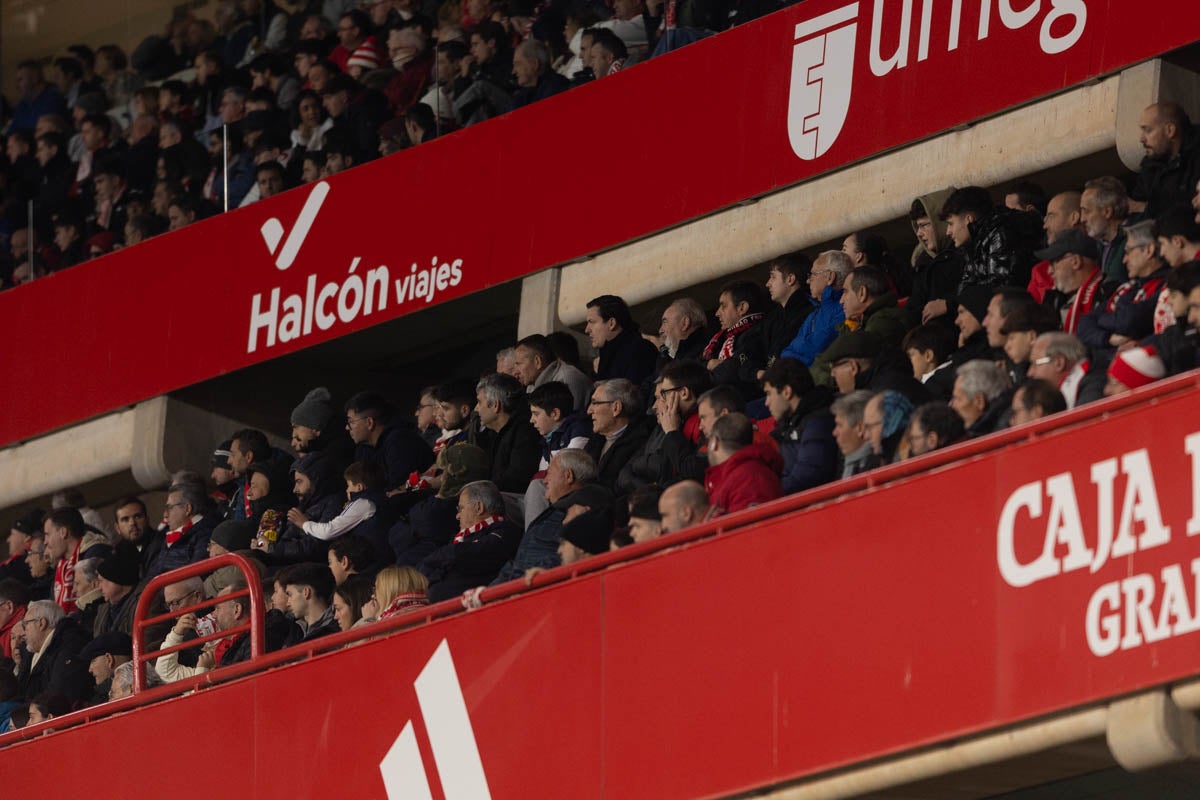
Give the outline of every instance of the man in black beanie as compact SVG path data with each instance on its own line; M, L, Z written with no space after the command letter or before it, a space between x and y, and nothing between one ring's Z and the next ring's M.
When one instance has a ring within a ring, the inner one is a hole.
M132 635L133 621L139 594L135 588L139 581L139 564L129 549L118 549L114 554L103 561L98 568L100 589L105 601L98 611L94 627L94 635L98 637L111 632L119 632Z
M329 425L336 412L329 389L323 387L318 387L309 391L304 398L293 410L290 417L291 431L291 445L296 454L303 454L319 448L313 446Z

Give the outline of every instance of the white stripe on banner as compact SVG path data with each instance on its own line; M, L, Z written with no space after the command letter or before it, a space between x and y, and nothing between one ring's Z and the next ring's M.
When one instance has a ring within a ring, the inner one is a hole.
M447 642L443 640L414 683L415 688L446 800L480 800L491 797L462 691Z

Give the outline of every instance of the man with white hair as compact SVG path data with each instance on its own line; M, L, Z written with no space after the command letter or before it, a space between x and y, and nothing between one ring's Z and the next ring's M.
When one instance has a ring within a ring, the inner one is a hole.
M821 253L814 262L807 281L809 294L818 304L817 308L805 318L796 337L782 351L779 358L794 358L811 367L816 358L837 338L839 327L845 320L841 299L846 278L853 269L853 263L849 255L839 250L829 250Z
M418 102L430 81L433 62L426 38L420 28L412 26L389 29L387 36L387 46L390 62L396 73L385 86L384 93L397 116L401 116L408 108Z
M674 300L662 314L659 331L659 337L661 341L659 371L669 362L693 359L698 360L710 338L706 331L707 315L700 303L692 298L687 297Z
M1077 337L1063 332L1048 332L1040 335L1035 341L1030 356L1030 363L1027 376L1048 381L1059 388L1069 408L1100 398L1107 379L1104 372L1091 372L1087 349Z
M558 550L561 529L569 508L573 505L581 505L590 508L613 502L612 493L602 487L590 484L597 476L595 461L584 450L566 449L558 452L552 458L544 480L549 507L529 523L514 556L501 569L490 585L497 585L523 576L532 567L551 568L560 564Z
M1011 405L1006 374L996 363L981 359L976 359L965 363L958 368L950 406L963 420L966 437L973 438L988 434L1002 427L1001 421Z
M90 696L93 682L87 671L87 664L78 657L91 638L74 619L65 615L61 607L52 601L38 600L30 603L21 624L21 636L23 644L19 651L18 678L22 698L31 699L47 691L63 695L74 704L83 702Z
M533 38L524 41L515 49L513 60L513 74L518 88L513 95L513 108L519 108L546 98L570 88L570 81L551 68L553 58L546 44Z

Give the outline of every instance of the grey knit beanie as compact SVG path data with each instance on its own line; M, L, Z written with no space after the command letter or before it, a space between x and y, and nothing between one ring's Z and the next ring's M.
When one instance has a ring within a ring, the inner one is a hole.
M292 425L300 425L317 430L322 430L334 416L335 412L330 392L324 387L317 387L307 393L303 400L291 413L290 421Z

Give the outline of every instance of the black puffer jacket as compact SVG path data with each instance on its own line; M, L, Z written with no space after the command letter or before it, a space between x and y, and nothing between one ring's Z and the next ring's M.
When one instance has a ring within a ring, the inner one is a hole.
M1031 270L1036 259L1032 253L1038 244L1037 236L1029 224L1028 215L1005 208L996 208L990 216L970 224L971 239L966 246L966 257L958 287L959 294L968 286L1000 287L1007 285L1024 287L1028 284Z

